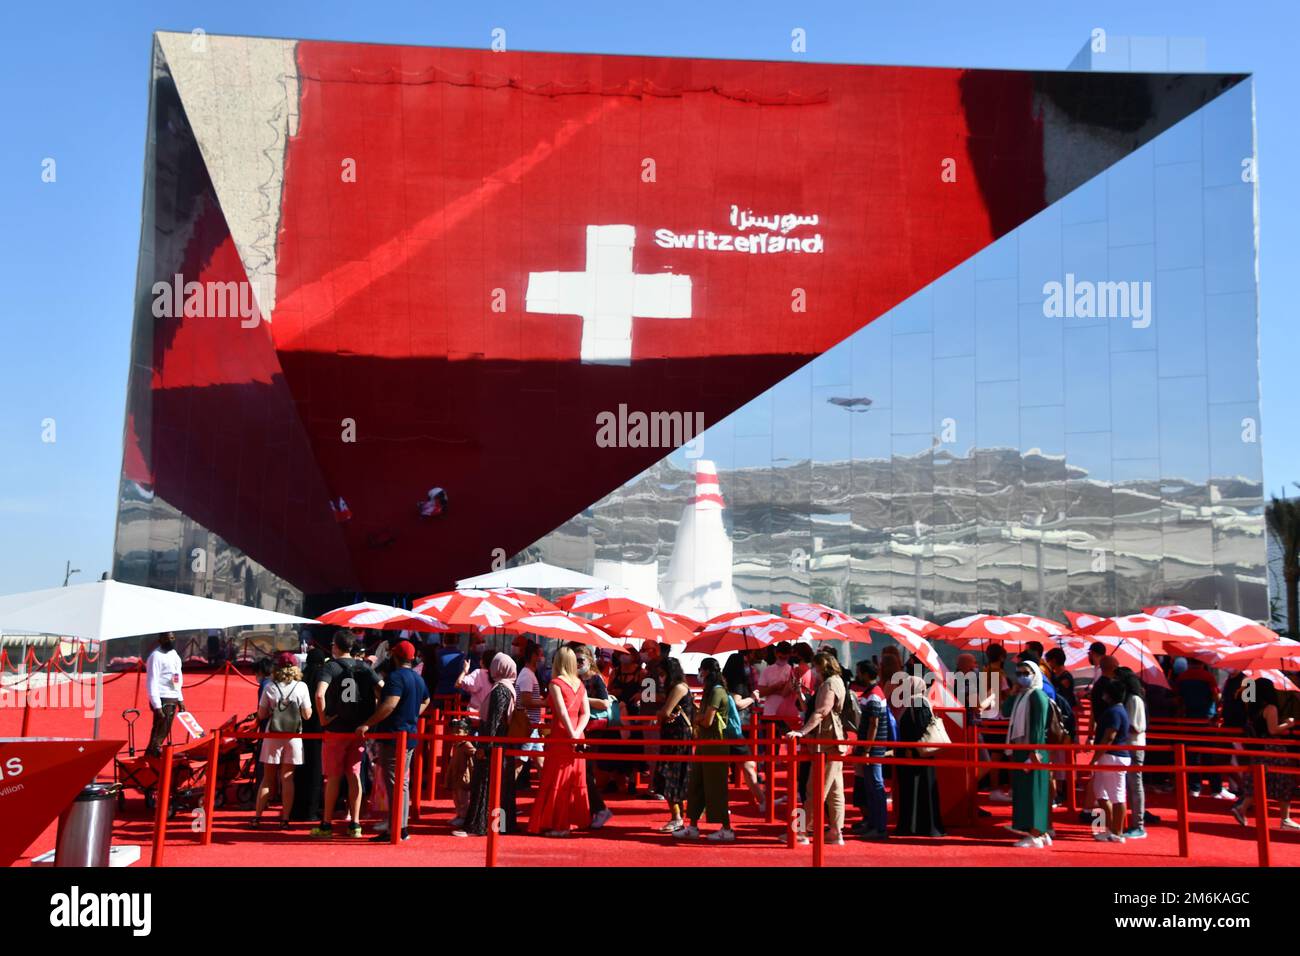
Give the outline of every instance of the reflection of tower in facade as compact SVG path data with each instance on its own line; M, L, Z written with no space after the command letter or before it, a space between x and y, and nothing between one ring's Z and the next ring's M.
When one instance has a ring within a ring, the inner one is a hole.
M733 546L724 526L722 513L725 506L718 481L716 467L712 461L700 460L696 462L696 486L693 500L683 509L662 591L665 609L690 616L698 620L706 620L719 614L741 609L732 585L732 560Z

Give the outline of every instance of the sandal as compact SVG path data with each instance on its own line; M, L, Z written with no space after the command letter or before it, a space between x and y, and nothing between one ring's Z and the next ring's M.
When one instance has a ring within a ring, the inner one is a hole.
M674 832L684 826L683 820L678 819L669 821L657 829L660 832Z

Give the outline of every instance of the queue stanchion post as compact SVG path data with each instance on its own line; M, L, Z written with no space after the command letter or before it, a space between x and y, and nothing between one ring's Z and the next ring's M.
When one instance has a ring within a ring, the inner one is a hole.
M507 745L498 743L493 747L490 759L489 776L489 797L488 824L485 842L486 866L494 869L497 863L497 844L498 828L504 826L504 813L500 806L501 785L503 769L503 748Z
M430 742L429 779L429 799L432 804L438 799L438 781L439 757L441 738L441 721L436 717L431 722L432 728Z
M1186 746L1178 742L1173 748L1175 765L1178 769L1175 774L1175 795L1178 832L1178 854L1180 858L1186 858L1190 855L1189 843L1190 833L1186 760ZM1136 825L1141 825L1142 821L1137 821Z
M219 774L220 733L214 729L209 746L204 793L203 814L203 827L201 845L208 846L212 843L213 818Z
M1259 866L1267 868L1271 866L1271 856L1266 768L1261 760L1257 760L1251 768L1254 792L1254 808Z
M814 787L817 793L812 810L812 826L813 866L818 869L823 865L825 836L825 790L826 756L819 745L813 759L812 773L809 780L809 797L813 797Z
M797 815L799 811L797 795L797 746L798 738L791 736L786 736L786 742L787 752L786 756L787 774L787 848L792 849L796 848L797 844L796 832L797 828Z
M163 747L162 765L156 790L155 810L156 814L151 866L160 868L163 864L167 822L169 812L173 771L173 745L168 744Z
M411 815L413 819L420 819L422 814L424 758L425 739L418 734L419 722L417 719L417 736L415 742L413 758L413 765L408 786L411 804Z
M767 738L765 770L765 793L767 809L767 822L773 824L777 822L775 803L776 803L776 785L775 780L777 765L777 741L774 723L769 721L767 725L766 739Z
M406 760L408 745L406 731L398 732L394 747L394 781L389 793L390 805L390 844L397 845L401 840L402 806L407 784L406 777Z
M229 685L231 664L228 660L224 665L223 669L224 675L223 683L222 702L221 706L224 713L227 706Z
M24 701L20 736L25 738L30 736L31 711L30 692L31 676L30 671L26 676L25 685L22 692Z
M136 676L134 693L133 708L138 710L140 701L140 694L142 678L145 671L145 667L143 661L138 664L135 672Z
M1065 780L1068 791L1067 804L1067 809L1071 814L1078 812L1077 787L1077 773L1075 769L1077 752L1071 746L1066 752L1070 768L1067 772ZM1068 742L1074 744L1073 739Z

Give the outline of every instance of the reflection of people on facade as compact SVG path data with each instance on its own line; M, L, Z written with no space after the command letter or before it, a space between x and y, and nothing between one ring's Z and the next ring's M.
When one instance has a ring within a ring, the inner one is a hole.
M151 756L159 756L170 735L175 715L183 706L183 679L181 658L174 648L174 634L168 632L159 636L157 648L149 655L146 666L146 679L150 706L153 713L153 722L147 754Z

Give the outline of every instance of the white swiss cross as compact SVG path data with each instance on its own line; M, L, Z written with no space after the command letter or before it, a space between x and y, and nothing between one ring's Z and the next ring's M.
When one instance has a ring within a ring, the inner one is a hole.
M631 358L633 317L654 318L689 318L691 314L691 277L668 273L637 275L631 267L636 228L629 225L588 225L586 235L587 255L585 272L529 272L525 306L527 312L558 315L576 315L582 318L581 360L585 363L629 364Z

